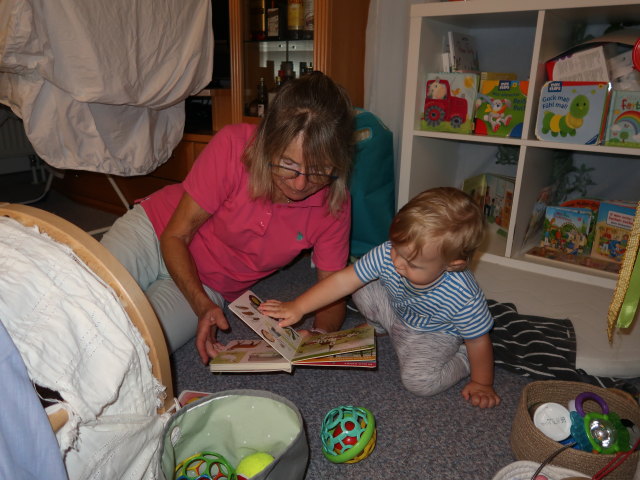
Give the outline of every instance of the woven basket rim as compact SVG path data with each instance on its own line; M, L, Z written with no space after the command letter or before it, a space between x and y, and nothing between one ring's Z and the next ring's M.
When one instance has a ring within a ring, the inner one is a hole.
M533 423L529 410L531 406L542 401L553 401L566 405L567 401L588 390L603 397L611 407L610 411L616 412L622 418L628 418L640 426L640 408L631 395L618 389L604 388L586 383L556 380L538 380L529 383L523 388L518 404L512 427L510 442L516 460L524 460L542 462L550 455L560 449L562 445L546 437ZM604 467L607 463L617 457L613 454L596 454L571 448L560 453L552 460L551 464L593 475ZM626 461L606 477L610 480L627 480L633 477L640 456L640 452L636 451L628 456ZM585 411L593 411L600 407L590 400L589 406L585 401Z

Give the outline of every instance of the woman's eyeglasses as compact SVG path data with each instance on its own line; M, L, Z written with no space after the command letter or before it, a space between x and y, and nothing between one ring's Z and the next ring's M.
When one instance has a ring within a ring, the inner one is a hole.
M270 164L272 170L276 175L286 179L294 179L301 175L305 176L310 183L320 185L327 184L338 178L338 176L329 174L319 173L304 173L294 169L275 164Z

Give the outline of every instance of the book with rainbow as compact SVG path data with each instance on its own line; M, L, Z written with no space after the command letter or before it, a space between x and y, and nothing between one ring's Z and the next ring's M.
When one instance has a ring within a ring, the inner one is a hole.
M605 130L604 144L609 146L640 148L640 92L632 91L612 91L610 107Z

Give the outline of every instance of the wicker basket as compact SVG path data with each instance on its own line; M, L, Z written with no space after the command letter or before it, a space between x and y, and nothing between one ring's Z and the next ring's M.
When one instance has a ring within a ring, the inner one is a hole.
M582 392L592 392L602 397L609 404L609 410L616 413L622 418L626 418L640 426L640 408L631 396L617 389L606 389L579 382L555 381L535 381L525 386L522 392L513 422L510 441L512 450L517 460L529 460L541 463L548 457L563 446L545 436L533 423L529 410L533 405L546 402L554 402L565 405ZM558 466L578 471L593 476L615 458L615 455L594 454L571 448L564 451L554 458L551 463ZM607 476L607 480L628 480L634 478L640 453L636 451L627 458L620 466ZM589 400L584 403L584 411L589 412L593 411L600 412L600 407L593 401Z

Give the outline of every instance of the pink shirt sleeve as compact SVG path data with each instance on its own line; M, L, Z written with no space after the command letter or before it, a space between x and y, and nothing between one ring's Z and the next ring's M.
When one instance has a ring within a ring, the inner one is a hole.
M244 169L240 160L246 145L255 131L255 126L251 125L240 124L225 127L216 133L195 161L189 173L183 182L184 190L205 210L211 214L215 213L223 202L232 196L245 184Z

